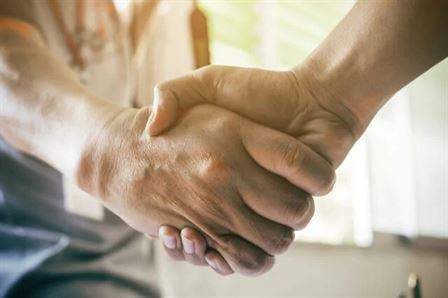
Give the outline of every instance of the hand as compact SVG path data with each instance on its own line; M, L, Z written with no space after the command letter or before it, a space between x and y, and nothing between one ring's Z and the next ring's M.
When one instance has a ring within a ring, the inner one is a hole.
M361 128L358 120L333 93L326 90L315 81L312 72L304 68L291 71L273 71L251 68L246 68L212 65L200 69L182 77L159 84L155 90L152 120L148 128L151 135L158 135L175 123L180 116L191 107L205 103L215 105L234 112L255 122L262 124L291 135L328 161L335 168L341 163L352 146L361 133ZM332 181L321 180L313 183L314 188L308 188L303 184L303 189L314 195L320 195L328 193L332 186ZM303 155L297 152L299 158Z
M210 248L209 254L219 253L226 258L232 270L246 274L263 273L273 265L273 256L283 252L293 240L293 228L299 228L307 224L314 211L312 197L299 190L286 180L259 166L257 162L266 167L263 158L269 160L269 166L291 180L300 166L282 149L301 148L301 144L290 136L258 125L231 112L208 105L189 110L179 121L176 126L162 136L151 137L145 132L150 109L125 109L107 123L100 133L90 138L89 146L84 150L77 176L79 184L84 190L101 198L104 204L132 227L145 234L155 236L161 224L168 223L179 229L186 227L195 228L204 235ZM329 176L334 175L328 163L310 152L306 163ZM168 238L168 245L180 245L177 241ZM304 176L312 176L313 172L301 171ZM204 248L197 247L199 254L204 254Z
M261 124L269 126L293 136L307 148L323 158L335 169L342 161L360 133L356 118L339 102L331 94L314 83L312 74L303 69L296 71L279 72L256 69L219 66L208 66L183 77L162 83L156 89L152 120L149 130L152 134L159 134L175 123L180 116L191 107L205 103L212 104L228 109ZM297 148L289 148L288 158L296 160L300 167L296 169L297 174L292 181L303 189L312 194L319 195L329 192L334 182L333 177L320 176L317 169L307 169L307 154ZM160 233L168 233L180 241L187 235L194 240L197 247L204 247L205 243L200 234L194 230L182 231L183 238L177 229L167 226ZM167 249L168 253L175 259L186 259L194 264L190 256L182 252L182 245L173 250ZM317 180L312 183L300 172L312 170ZM225 271L225 262L220 255L212 255L209 259L215 259L213 263L222 265Z

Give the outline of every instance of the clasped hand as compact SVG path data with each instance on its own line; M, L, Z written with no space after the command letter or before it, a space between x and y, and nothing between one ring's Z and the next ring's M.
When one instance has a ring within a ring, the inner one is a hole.
M151 236L161 235L167 251L174 259L185 259L194 264L209 264L220 274L228 274L234 271L248 275L261 274L272 267L275 255L284 252L293 240L293 230L302 229L310 220L314 211L312 195L322 195L330 191L335 181L334 170L355 141L349 123L316 100L305 86L298 85L297 76L290 72L275 72L252 69L212 66L163 84L156 87L156 99L152 108L126 109L110 120L98 136L94 138L83 156L81 165L85 165L80 183L83 188L103 199L103 203L136 230Z

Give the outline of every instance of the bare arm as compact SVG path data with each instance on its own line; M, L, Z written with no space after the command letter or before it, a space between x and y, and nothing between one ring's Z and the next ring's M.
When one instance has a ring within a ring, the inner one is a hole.
M54 58L44 43L38 31L32 26L27 23L11 18L1 18L0 23L0 60L2 64L0 71L0 89L2 93L0 100L0 133L7 141L26 153L34 155L49 163L62 172L69 175L73 175L82 150L82 144L100 128L110 118L121 109L98 98L81 86L75 74L66 65Z
M338 109L333 106L341 101L354 116L358 122L355 128L356 134L361 134L379 109L393 94L427 70L448 56L448 1L442 0L400 0L388 1L359 1L348 14L313 53L306 60L303 64L298 66L294 71L313 82L315 91L324 98L330 95L330 99L326 103L333 109ZM323 87L325 92L318 93Z

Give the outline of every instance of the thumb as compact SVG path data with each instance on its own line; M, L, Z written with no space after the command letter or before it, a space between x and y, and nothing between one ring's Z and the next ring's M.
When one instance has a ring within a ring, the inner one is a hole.
M146 131L152 136L158 135L173 125L176 120L179 113L178 108L178 103L176 98L172 91L168 89L162 90L155 86L154 93L154 97L151 110L151 114L147 123L146 127Z
M208 91L204 90L205 86L200 84L192 73L188 75L158 84L154 89L154 98L152 106L151 117L150 117L146 127L146 131L153 136L161 133L172 126L184 111L198 104L206 102L206 96L203 95Z

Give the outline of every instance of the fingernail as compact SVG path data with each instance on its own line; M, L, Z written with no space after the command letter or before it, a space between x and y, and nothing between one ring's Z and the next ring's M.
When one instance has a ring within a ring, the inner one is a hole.
M176 241L175 237L166 235L163 235L162 238L163 244L169 249L175 249L176 247Z
M188 254L194 254L195 252L195 247L194 242L185 237L182 237L182 242L184 249L184 251Z
M219 270L220 272L219 267L217 263L214 259L211 259L206 257L205 259L206 259L207 264L215 270L219 272Z

